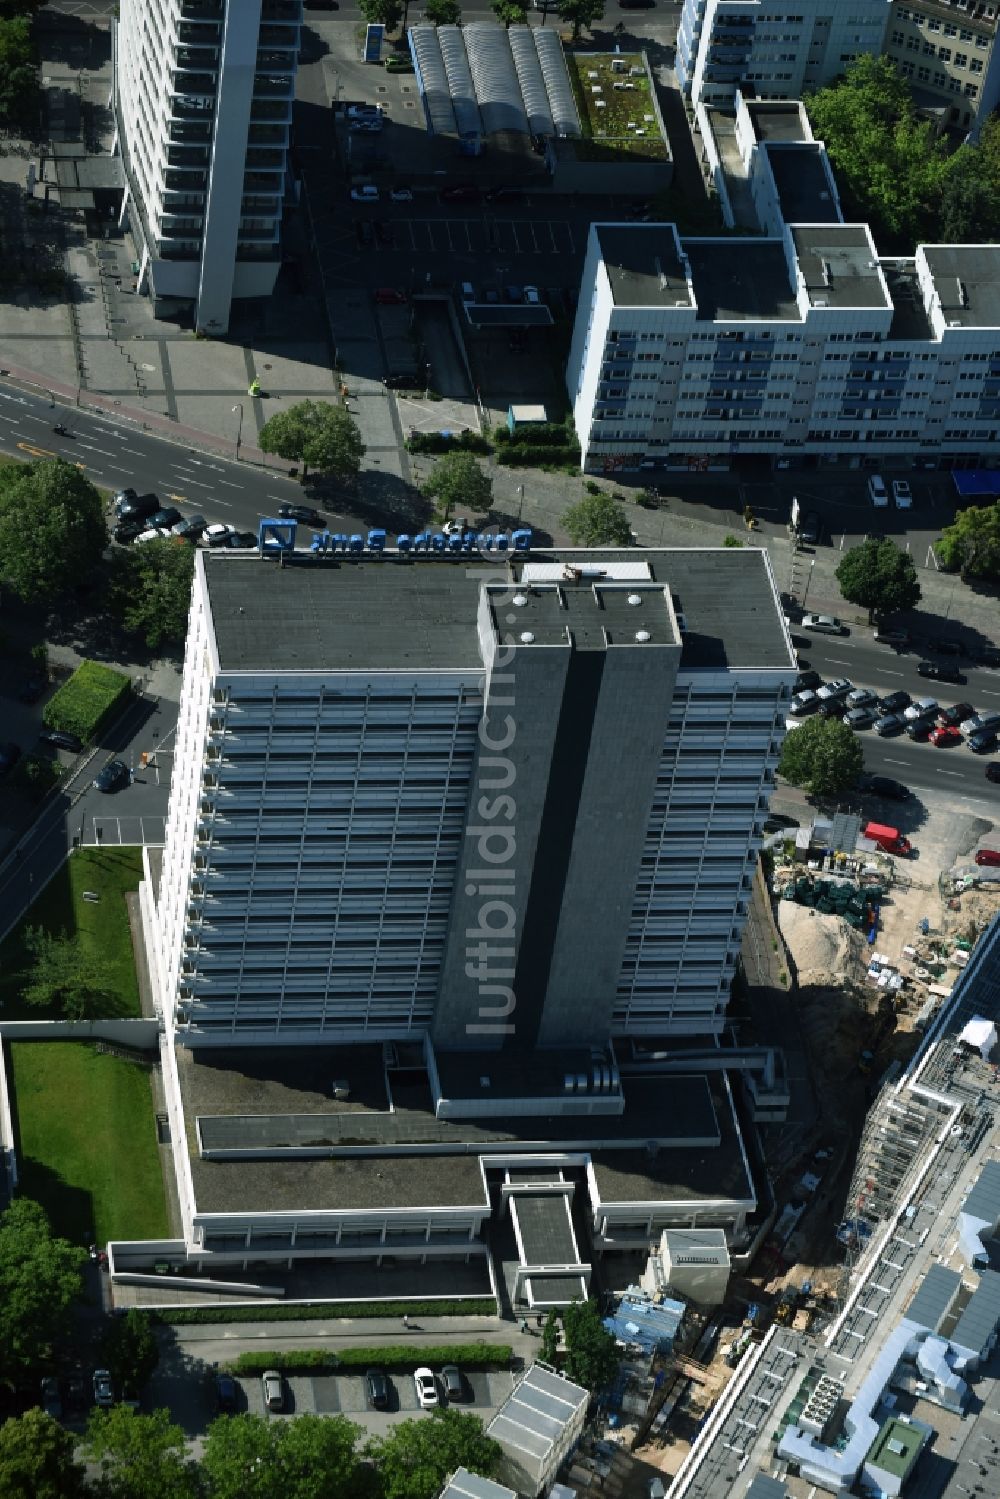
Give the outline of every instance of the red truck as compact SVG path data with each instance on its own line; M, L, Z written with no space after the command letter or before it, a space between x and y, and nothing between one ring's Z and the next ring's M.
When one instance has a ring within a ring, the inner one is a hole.
M899 830L893 827L869 821L865 826L862 833L863 838L872 841L885 852L898 855L909 855L912 851L912 845L906 837L900 834Z

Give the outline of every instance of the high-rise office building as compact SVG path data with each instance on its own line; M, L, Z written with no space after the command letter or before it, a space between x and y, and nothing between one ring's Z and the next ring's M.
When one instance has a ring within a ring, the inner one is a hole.
M303 0L123 0L115 34L114 103L117 151L122 159L126 184L123 218L127 217L139 261L140 289L148 291L160 312L194 306L196 328L213 335L227 331L233 299L269 296L280 265L280 237Z
M255 1042L433 1037L436 1047L603 1045L612 1034L717 1034L723 1023L795 665L764 550L680 550L514 554L508 560L409 556L239 558L198 554L165 847L149 937L162 1009L189 1042Z

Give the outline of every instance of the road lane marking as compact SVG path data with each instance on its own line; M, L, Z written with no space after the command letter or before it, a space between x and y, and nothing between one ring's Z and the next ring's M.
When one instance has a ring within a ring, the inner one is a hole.
M910 762L887 758L885 762L887 764L905 766L909 766Z
M231 487L239 489L242 489L243 486L232 481L228 481L219 479L218 483L226 487Z
M187 478L187 482L191 485L209 490L211 490L214 486L208 483L191 478Z
M139 450L135 450L123 447L120 451L124 453L128 453L132 455L146 458L149 456L144 454Z

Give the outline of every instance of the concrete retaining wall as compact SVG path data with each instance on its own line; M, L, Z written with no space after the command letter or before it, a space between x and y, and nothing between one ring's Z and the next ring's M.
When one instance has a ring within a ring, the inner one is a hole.
M17 1166L14 1136L7 1081L5 1049L0 1041L0 1208L5 1207L11 1199L17 1186Z
M0 1021L0 1038L8 1042L36 1040L102 1040L112 1044L122 1045L157 1053L159 1025L155 1019L133 1018L129 1019L104 1019L78 1022L64 1021Z

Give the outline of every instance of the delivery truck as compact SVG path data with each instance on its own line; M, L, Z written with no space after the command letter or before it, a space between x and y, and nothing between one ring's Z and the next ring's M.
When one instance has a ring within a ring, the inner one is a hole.
M872 842L886 853L905 856L912 852L912 845L909 840L893 827L875 822L868 822L863 829L862 837Z

